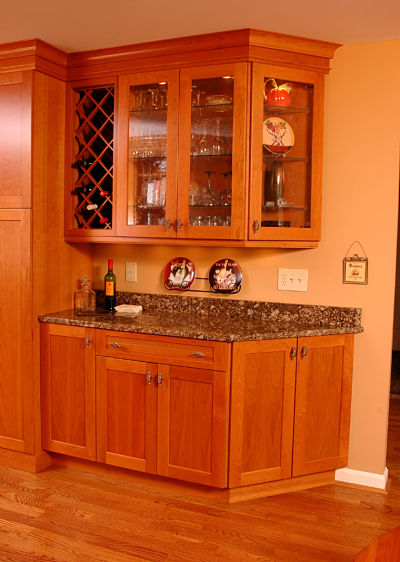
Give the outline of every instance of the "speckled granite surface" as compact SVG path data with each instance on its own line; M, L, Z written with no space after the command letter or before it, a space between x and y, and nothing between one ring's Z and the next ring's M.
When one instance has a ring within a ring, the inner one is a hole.
M72 310L39 316L40 322L82 326L104 329L218 341L227 342L349 333L359 333L363 331L361 324L361 309L346 307L319 306L234 300L168 295L157 295L133 293L117 293L117 303L142 304L144 313L134 318L117 313L109 315L85 316L76 316ZM98 306L102 305L102 295L99 291L97 298Z

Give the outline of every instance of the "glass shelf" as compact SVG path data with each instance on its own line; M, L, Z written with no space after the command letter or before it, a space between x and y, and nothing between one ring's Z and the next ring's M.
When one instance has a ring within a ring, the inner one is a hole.
M156 155L152 156L148 155L149 156L131 156L127 159L130 160L166 160L167 156L165 155Z
M273 104L264 103L264 113L271 114L283 114L300 113L304 113L309 114L312 112L310 108L304 108L288 106L272 105Z
M278 160L284 162L284 161L289 162L300 162L298 161L305 162L309 162L310 159L307 157L292 157L284 155L280 156L275 154L263 154L263 159L268 160Z
M211 203L207 204L200 204L190 205L190 208L205 208L203 207L211 208L209 207L216 208L222 208L227 209L225 208L229 208L232 206L229 204L214 204Z
M292 205L286 204L288 205L263 205L262 208L263 211L268 211L287 210L297 210L308 211L310 207L306 206L298 206Z
M232 157L232 153L225 153L223 154L191 154L190 157L193 158L230 158Z
M166 113L168 108L166 107L159 107L161 108L156 107L154 108L147 108L130 110L129 113L130 114L139 114L143 113L144 114L148 114L152 112L157 112L157 113L161 112Z

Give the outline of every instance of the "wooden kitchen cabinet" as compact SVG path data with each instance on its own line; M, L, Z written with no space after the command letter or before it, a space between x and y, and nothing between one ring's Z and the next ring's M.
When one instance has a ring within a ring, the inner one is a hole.
M67 241L81 241L102 238L104 242L129 242L132 238L138 243L214 245L221 239L230 246L268 247L316 247L320 238L321 220L323 97L324 76L337 45L252 30L242 30L198 37L188 43L186 38L105 51L94 55L79 54L71 58L74 67L71 76L75 82L83 79L105 90L113 81L117 103L110 113L102 111L101 102L97 101L101 114L106 113L114 137L104 138L103 124L93 123L90 103L84 119L75 119L77 125L69 129L70 137L73 130L83 137L76 146L70 163L79 168L82 155L92 158L73 185L76 193L67 195L67 207L74 200L76 224L71 228L71 211L65 231ZM278 87L288 84L291 91L286 106L266 100L271 81ZM113 196L96 197L105 191L99 186L105 174L115 177ZM114 206L113 223L101 223L103 209L109 211L109 205ZM115 151L115 166L107 164L102 156ZM100 138L100 148L90 138L94 130ZM119 54L125 61L121 67Z
M331 470L346 466L347 460L349 424L350 420L353 335L340 335L257 342L242 342L233 344L230 455L230 473L229 486L234 487L249 484L255 484Z
M42 400L43 446L46 450L89 459L115 466L219 488L230 488L234 494L247 487L250 494L268 492L269 483L279 490L281 480L299 488L311 484L300 477L321 477L347 464L353 349L353 335L349 334L227 343L48 324L42 324ZM96 348L96 377L94 373L94 339Z
M119 77L119 139L117 233L122 236L191 239L242 239L245 231L246 155L246 143L243 125L246 121L247 64L219 65L134 75Z
M166 338L100 330L97 333L97 352L109 355L97 356L96 379L97 407L97 460L117 466L222 488L226 486L228 438L229 383L227 345L216 342L200 342L178 338ZM219 371L196 367L203 363L205 367L215 365L221 369L224 361L226 369ZM153 363L159 359L168 359L171 364ZM140 361L146 354L149 361Z
M88 328L47 324L41 324L41 389L42 411L42 445L45 450L60 453L91 460L96 460L96 451L95 430L96 426L95 411L95 359L94 330Z

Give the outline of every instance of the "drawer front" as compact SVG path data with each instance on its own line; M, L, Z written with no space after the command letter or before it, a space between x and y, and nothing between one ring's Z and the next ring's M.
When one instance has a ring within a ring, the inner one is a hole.
M118 331L96 330L96 355L101 356L129 359L163 364L196 367L222 371L228 369L231 344L223 342L215 342L165 336L155 336L144 334L134 334Z

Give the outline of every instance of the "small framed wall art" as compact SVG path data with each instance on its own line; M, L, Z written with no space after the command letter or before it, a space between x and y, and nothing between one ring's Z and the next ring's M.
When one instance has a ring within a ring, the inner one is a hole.
M357 243L362 247L360 243L356 241L351 245L343 261L343 284L349 284L368 285L368 259L364 254L364 258L360 256L356 253L349 258L348 255L350 249L353 244Z

